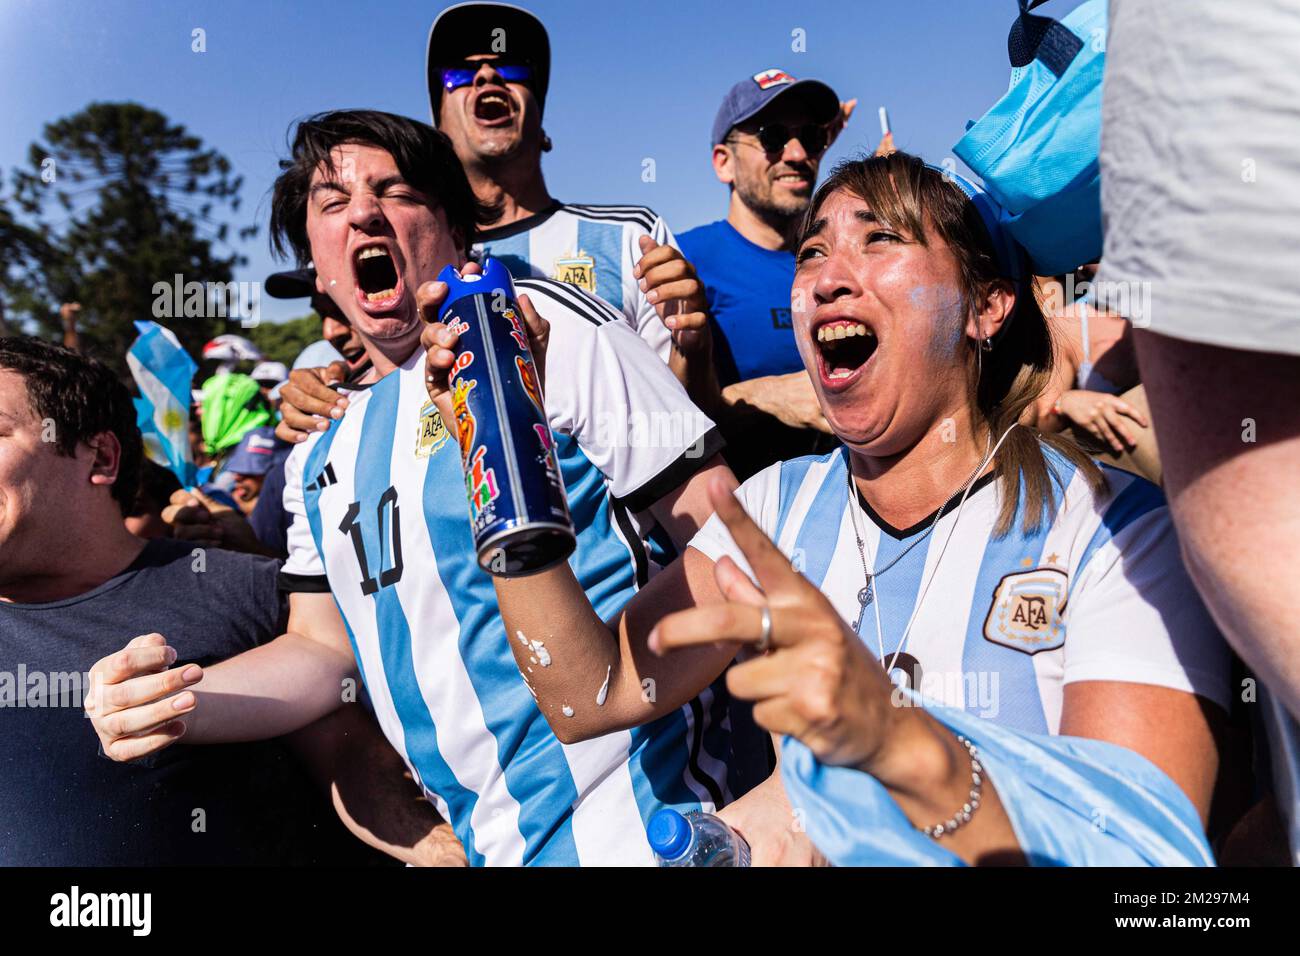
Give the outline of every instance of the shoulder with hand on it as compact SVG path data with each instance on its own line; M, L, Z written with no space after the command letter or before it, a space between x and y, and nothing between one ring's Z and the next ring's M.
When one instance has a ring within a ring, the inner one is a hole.
M307 458L323 436L329 434L329 430L324 431L315 431L308 433L307 437L300 442L292 444L284 457L286 473L291 473L289 464L291 460L300 473L305 466ZM342 419L333 422L337 428ZM349 395L350 401L353 396Z
M613 323L626 323L625 316L606 301L574 285L545 277L532 277L513 280L516 292L528 294L538 312L550 322L559 315L565 320L578 319L597 327Z

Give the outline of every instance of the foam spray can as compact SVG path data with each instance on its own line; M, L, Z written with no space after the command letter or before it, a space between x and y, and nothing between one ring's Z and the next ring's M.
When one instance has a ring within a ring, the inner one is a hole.
M537 572L568 558L577 544L557 459L554 438L542 406L538 372L529 347L527 331L508 270L499 261L487 259L480 274L461 275L449 265L437 277L450 288L439 318L458 335L450 383L475 546L480 566L496 575L513 576Z

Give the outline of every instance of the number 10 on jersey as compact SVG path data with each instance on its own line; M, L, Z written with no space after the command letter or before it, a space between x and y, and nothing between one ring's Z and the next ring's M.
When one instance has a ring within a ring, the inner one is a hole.
M350 504L339 527L339 531L349 536L352 542L360 568L361 578L360 585L363 595L375 594L382 588L396 583L401 579L403 568L398 497L395 487L390 486L380 498L375 512L376 536L380 549L378 565L378 578L372 576L370 565L367 557L362 523L358 520L361 515L361 502L355 501Z

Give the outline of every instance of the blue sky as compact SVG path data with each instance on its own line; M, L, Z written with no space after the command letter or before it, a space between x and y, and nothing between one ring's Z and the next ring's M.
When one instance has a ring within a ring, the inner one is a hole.
M573 0L532 0L523 4L543 18L552 39L553 66L544 124L556 145L543 164L551 194L568 201L634 203L652 206L678 232L725 215L726 194L709 167L708 128L729 85L768 66L825 80L845 99L859 98L859 111L827 158L831 161L875 145L879 137L877 107L887 105L898 146L937 162L948 156L968 120L979 117L1007 87L1006 35L1017 9L1014 0L868 0L854 4L821 0L792 4L762 0L656 4L618 0L598 4ZM423 58L429 25L441 4L403 0L204 0L0 0L0 165L6 181L46 122L79 110L92 100L134 100L159 110L223 152L245 178L240 225L266 219L266 196L292 119L332 107L374 107L429 120ZM263 230L241 248L251 263L234 278L255 281L277 268ZM305 313L300 303L263 299L263 316L273 321ZM1081 0L1054 0L1042 13L1062 16ZM191 30L205 29L207 52L191 52ZM645 158L655 159L656 181L641 181ZM794 30L804 30L805 52L792 52Z

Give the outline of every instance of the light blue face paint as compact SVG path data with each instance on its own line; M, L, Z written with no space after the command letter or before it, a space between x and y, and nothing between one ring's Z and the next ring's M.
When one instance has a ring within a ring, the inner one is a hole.
M967 312L963 298L955 287L944 285L917 285L910 291L910 301L914 309L928 314L931 322L931 333L926 344L926 354L936 360L945 361L957 354L964 340Z

